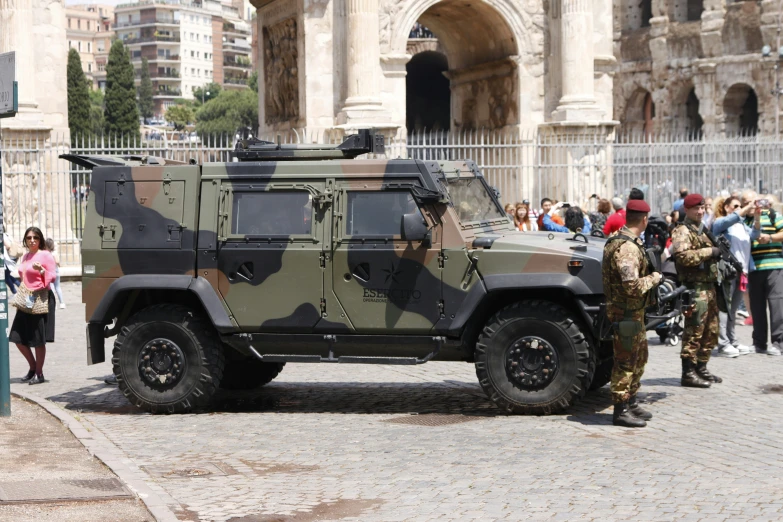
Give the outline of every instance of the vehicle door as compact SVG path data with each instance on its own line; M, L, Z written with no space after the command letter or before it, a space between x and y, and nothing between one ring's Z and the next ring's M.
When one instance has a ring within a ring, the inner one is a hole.
M239 327L246 331L294 331L302 333L311 330L321 317L323 293L323 229L325 208L323 197L325 183L321 181L290 183L235 181L228 183L224 181L220 191L220 216L219 225L220 247L218 255L219 290Z
M392 333L423 333L431 331L441 314L441 284L438 262L440 249L439 236L428 207L419 207L409 189L387 188L380 183L361 183L337 182L333 231L332 271L333 292L357 332L373 333L381 330ZM417 213L433 230L431 241L407 241L402 239L401 231L403 214Z

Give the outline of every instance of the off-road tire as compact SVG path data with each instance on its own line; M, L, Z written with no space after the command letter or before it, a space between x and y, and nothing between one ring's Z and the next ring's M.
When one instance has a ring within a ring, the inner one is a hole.
M595 354L581 329L581 321L575 320L572 313L552 302L540 300L525 300L505 307L489 319L478 339L475 352L475 366L480 385L492 401L504 411L517 414L549 414L558 412L572 405L584 396L592 381L595 370ZM517 340L528 336L539 337L549 343L556 353L559 366L545 387L533 390L520 388L507 374L507 351Z
M596 390L601 388L611 381L611 374L614 363L613 357L605 359L597 364L593 379L588 390Z
M225 368L221 382L220 387L225 390L252 390L263 386L269 383L279 375L286 363L274 363L264 362L253 359L242 359L240 360L226 360Z
M224 368L224 355L219 337L206 319L189 308L180 305L162 304L148 307L133 315L121 329L114 344L112 356L113 371L117 377L119 389L131 403L144 410L153 413L183 413L208 407L220 384ZM184 355L185 367L179 380L169 389L161 391L154 388L140 376L139 363L142 351L146 343L161 338L168 339L178 345Z

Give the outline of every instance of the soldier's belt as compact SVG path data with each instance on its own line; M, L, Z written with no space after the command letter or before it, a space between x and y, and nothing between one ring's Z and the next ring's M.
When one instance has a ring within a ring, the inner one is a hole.
M714 290L716 282L685 282L684 284L689 288L697 291L701 291Z

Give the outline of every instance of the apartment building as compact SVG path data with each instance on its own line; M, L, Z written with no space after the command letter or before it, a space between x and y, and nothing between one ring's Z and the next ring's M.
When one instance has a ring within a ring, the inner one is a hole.
M247 88L247 80L250 69L250 26L240 18L239 10L233 5L213 0L144 0L137 3L120 5L116 7L114 29L117 37L127 45L135 68L138 82L140 82L142 58L147 58L152 80L156 115L161 115L180 98L192 99L196 89L214 81L228 88Z
M105 87L105 67L112 36L111 25L113 18L113 6L94 4L67 5L66 12L66 19L67 23L66 36L69 47L77 50L80 54L83 70L86 76L93 84L93 88Z

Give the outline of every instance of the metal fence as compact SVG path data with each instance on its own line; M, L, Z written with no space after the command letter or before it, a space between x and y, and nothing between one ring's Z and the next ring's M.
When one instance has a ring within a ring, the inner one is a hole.
M515 130L452 133L442 132L399 135L388 139L386 157L431 160L474 159L492 186L499 190L504 203L529 199L534 206L544 197L577 203L587 210L594 210L598 197L626 196L633 186L642 189L655 212L669 212L680 186L687 186L691 191L713 196L748 188L783 199L783 143L758 137L741 137L709 140L682 135L641 136L633 135L612 136L584 133L564 136L543 132L524 134ZM231 136L200 138L182 135L183 139L168 139L165 133L152 140L126 141L116 137L102 137L71 144L58 135L45 140L30 138L2 138L1 145L6 231L20 241L26 226L37 225L56 242L64 265L79 265L86 204L90 197L90 172L58 158L62 154L115 155L151 155L179 161L214 162L228 161L236 139ZM282 143L337 143L343 138L340 131L295 131L260 137Z

